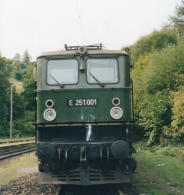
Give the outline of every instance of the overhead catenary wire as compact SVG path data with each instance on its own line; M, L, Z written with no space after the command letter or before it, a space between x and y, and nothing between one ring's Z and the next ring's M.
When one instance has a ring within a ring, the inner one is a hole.
M79 1L81 0L76 0L76 5L77 17L79 24L79 28L80 42L82 42L84 45L85 39L84 41L85 35L84 34L82 22L81 17L80 6L80 2Z

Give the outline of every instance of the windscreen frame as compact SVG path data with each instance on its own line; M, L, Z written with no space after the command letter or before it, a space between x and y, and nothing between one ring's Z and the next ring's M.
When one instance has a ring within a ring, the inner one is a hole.
M46 66L46 84L49 86L58 86L60 85L55 82L54 84L49 83L48 80L49 69L48 65L49 67L49 62L52 61L68 61L70 60L75 61L77 62L76 71L77 77L76 82L71 83L61 82L61 81L59 82L63 85L77 85L79 82L79 63L78 59L74 58L55 58L57 59L52 58L50 59L48 59ZM53 74L52 76L54 76Z
M103 82L99 80L102 84L108 84L113 85L119 83L120 78L119 67L119 62L116 57L107 57L109 58L105 57L91 57L87 59L86 62L86 82L90 85L95 85L99 84L96 82L92 82L92 83L88 81L88 60L107 60L112 59L116 61L116 67L117 75L116 73L117 79L115 82Z

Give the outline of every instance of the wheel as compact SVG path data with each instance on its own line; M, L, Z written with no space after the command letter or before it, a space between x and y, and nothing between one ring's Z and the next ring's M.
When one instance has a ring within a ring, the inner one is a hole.
M134 173L137 167L137 162L134 158L130 158L128 162L128 167L130 171L131 169L133 174Z

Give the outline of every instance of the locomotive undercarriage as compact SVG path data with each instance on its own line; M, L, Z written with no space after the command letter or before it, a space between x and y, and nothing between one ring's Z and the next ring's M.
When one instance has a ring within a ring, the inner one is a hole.
M106 142L104 138L99 139L95 139L98 141L74 141L70 142L60 141L44 141L42 140L37 142L37 155L40 162L39 167L39 179L40 183L47 184L63 184L86 185L91 185L113 183L131 183L131 175L134 170L136 165L134 160L130 157L134 150L129 142L122 139L118 139L118 136L110 138L112 139ZM117 131L114 135L118 135Z
M82 185L89 185L106 184L110 184L115 183L113 184L122 183L131 183L131 172L125 172L124 174L120 168L112 169L94 169L89 166L86 165L86 163L81 163L79 167L75 169L67 169L61 170L63 171L59 173L51 172L39 172L39 179L40 183L45 184L63 184Z

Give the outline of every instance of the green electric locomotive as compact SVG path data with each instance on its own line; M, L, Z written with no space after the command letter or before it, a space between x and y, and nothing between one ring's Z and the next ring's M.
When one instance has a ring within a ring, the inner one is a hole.
M90 185L114 183L131 183L131 177L132 173L135 168L135 163L131 156L134 150L131 144L131 126L133 119L133 93L130 75L129 55L123 51L107 50L103 50L101 44L98 45L82 46L69 46L65 45L65 50L56 52L45 53L38 57L35 73L37 87L36 88L36 117L35 126L36 128L37 154L39 161L39 182L45 184L61 184Z

